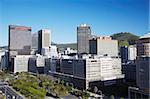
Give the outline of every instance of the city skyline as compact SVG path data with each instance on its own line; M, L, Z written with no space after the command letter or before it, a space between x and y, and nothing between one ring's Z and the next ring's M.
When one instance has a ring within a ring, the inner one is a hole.
M1 22L0 29L0 46L3 46L8 44L8 25L12 24L16 25L27 26L32 27L32 33L34 33L43 28L48 28L52 30L52 41L58 43L69 43L76 42L76 29L80 24L85 23L91 26L92 32L92 34L101 35L110 35L114 33L123 32L130 32L140 36L143 35L148 32L148 4L149 4L148 0L123 0L125 1L119 0L107 0L103 1L95 0L44 0L12 0L14 1L6 0L1 0L0 5L2 5L0 9L0 24Z

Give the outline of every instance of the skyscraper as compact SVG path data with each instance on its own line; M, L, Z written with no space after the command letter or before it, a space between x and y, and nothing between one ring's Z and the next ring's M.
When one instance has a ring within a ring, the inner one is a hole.
M78 54L87 53L89 53L89 41L91 37L91 30L90 26L89 26L85 24L81 24L78 28L77 26L77 44Z
M137 63L136 70L136 83L138 88L131 87L130 86L128 91L129 99L150 99L150 33L147 34L141 37L140 38L137 43L137 56L136 63L137 61L136 65Z
M140 38L137 45L137 70L136 68L137 74L136 74L137 76L137 86L146 93L149 93L150 95L150 33L149 33L144 36L140 37Z
M30 55L32 41L31 32L31 27L22 26L10 25L9 28L9 43L8 47L9 53L9 59L14 56L17 55Z
M43 30L39 30L38 33L38 50L40 54L45 55L49 53L50 53L51 39L50 40L51 36L51 31L47 29L41 29Z

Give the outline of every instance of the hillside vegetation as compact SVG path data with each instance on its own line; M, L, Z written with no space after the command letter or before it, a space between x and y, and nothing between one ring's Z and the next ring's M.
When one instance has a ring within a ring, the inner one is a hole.
M127 46L135 44L139 38L139 36L133 34L128 32L120 32L122 33L117 33L110 36L114 39L115 39L119 41L119 46Z
M116 33L110 36L114 39L117 40L118 40L119 44L119 48L121 46L127 46L135 44L136 42L139 38L139 36L133 34L128 32L123 32L119 33ZM75 49L77 49L77 43L70 43L68 44L56 44L58 48L62 49L63 48L69 47Z
M73 49L77 49L77 43L70 43L68 44L57 44L57 47L60 48L65 48L69 47Z

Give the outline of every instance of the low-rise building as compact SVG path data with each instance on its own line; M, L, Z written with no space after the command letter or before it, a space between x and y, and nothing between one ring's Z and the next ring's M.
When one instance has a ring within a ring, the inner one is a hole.
M50 52L51 58L57 58L58 56L58 51L57 46L51 45Z
M16 55L15 57L11 58L11 70L13 73L20 72L27 72L28 70L28 62L30 57L33 57L30 55Z
M149 99L150 95L149 93L145 93L144 91L139 89L140 88L133 87L129 87L128 90L128 99Z
M137 55L137 50L136 45L132 45L128 46L122 46L120 49L120 54L122 62L122 63L135 62Z
M7 50L3 56L1 56L1 68L2 70L6 70L7 69L9 65L8 64L8 52Z
M71 54L77 54L77 50L69 48L68 46L64 51L65 56L66 55Z
M29 61L28 64L29 62L28 67L28 71L34 73L43 74L47 71L49 70L50 64L50 60L47 56L35 55L37 56L30 57Z
M62 58L60 67L62 75L68 75L68 76L73 78L76 80L72 80L72 84L73 82L75 86L80 88L87 89L89 88L89 82L98 81L103 81L119 79L124 78L124 76L121 71L121 59L119 58L114 58L106 56L104 56L102 57L96 58L92 57L94 58L80 59L82 58L76 59L63 59Z
M1 50L0 51L0 67L1 65L1 60L4 55L5 55L5 51Z
M137 56L137 50L136 45L130 45L128 48L128 60L131 61L135 61Z
M30 58L29 60L29 64L27 65L29 65L28 70L29 72L41 74L49 74L49 72L56 72L56 66L57 62L56 64L57 60L58 59L47 58L49 57L38 55L35 56Z

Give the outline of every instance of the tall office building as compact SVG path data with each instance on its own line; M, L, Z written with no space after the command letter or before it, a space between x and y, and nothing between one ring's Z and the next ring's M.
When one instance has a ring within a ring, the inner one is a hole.
M138 89L137 87L135 91L133 88L129 88L129 98L134 99L150 99L150 33L147 34L141 37L140 38L137 43L137 56L136 63L137 61L136 74L136 81L137 85Z
M39 30L38 33L38 50L41 55L46 55L50 53L51 39L51 31L47 29L41 29L43 30Z
M85 53L89 53L89 41L91 37L91 30L90 26L89 26L85 24L81 24L78 28L77 26L77 44L78 54Z
M150 33L146 35L141 37L138 42L137 47L137 70L136 68L137 72L137 86L141 89L148 93L149 91L150 93Z
M112 40L112 38L110 37L104 36L106 37L100 37L94 38L89 41L90 54L103 55L114 56L118 56L118 41L116 40Z
M9 44L8 48L9 52L9 59L11 59L11 57L18 55L30 55L32 41L31 38L32 40L31 33L31 27L22 26L10 25L9 28Z

